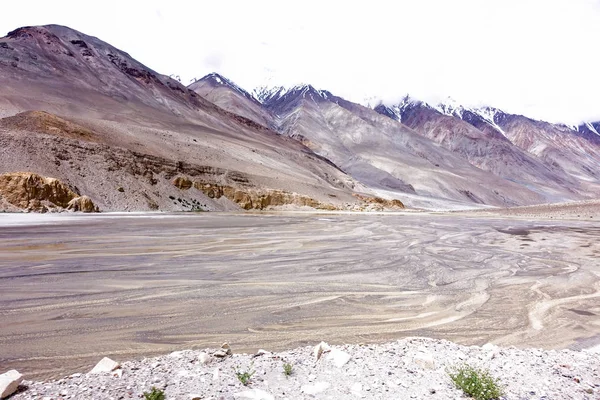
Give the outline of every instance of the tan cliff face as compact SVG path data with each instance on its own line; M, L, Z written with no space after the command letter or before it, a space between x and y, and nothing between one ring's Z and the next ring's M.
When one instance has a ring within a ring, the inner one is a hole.
M172 181L173 185L181 190L188 190L192 187L203 192L207 196L212 199L219 199L224 197L235 203L241 208L247 210L260 210L289 205L300 207L309 207L320 210L367 210L372 211L395 210L404 209L404 204L399 200L391 200L355 194L354 197L358 200L358 204L337 205L320 201L305 195L274 189L251 187L247 186L237 187L230 185L224 185L203 181L194 181L184 176L179 176Z
M67 210L87 212L99 212L98 208L88 196L80 196L58 180L53 178L45 177L32 173L26 172L17 172L15 173L8 173L0 175L0 199L4 203L10 204L14 209L27 211L42 212Z

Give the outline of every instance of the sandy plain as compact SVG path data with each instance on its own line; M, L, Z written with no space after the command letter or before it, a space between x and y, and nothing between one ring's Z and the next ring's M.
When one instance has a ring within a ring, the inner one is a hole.
M109 214L94 216L0 215L0 365L6 370L14 367L31 379L57 377L91 368L103 356L123 360L167 353L174 350L216 347L228 341L236 351L284 350L325 340L331 343L383 342L409 336L441 338L468 345L489 343L527 347L580 349L600 345L600 226L595 218L574 220L524 217L492 213L405 213L385 214L284 213L260 214Z

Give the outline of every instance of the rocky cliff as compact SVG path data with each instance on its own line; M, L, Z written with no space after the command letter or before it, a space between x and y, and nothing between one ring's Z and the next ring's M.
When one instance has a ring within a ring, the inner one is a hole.
M0 175L0 208L4 208L10 211L20 210L30 212L42 212L61 211L65 210L87 212L99 212L98 208L88 196L81 196L73 191L57 179L42 176L28 172L18 172L14 173L8 173Z

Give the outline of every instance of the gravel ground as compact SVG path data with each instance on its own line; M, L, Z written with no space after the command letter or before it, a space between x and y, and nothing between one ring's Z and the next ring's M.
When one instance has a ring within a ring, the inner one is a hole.
M359 345L323 346L321 356L317 360L315 347L305 347L279 353L259 352L255 355L241 354L224 355L224 350L179 351L161 357L125 362L116 371L93 374L75 374L63 379L44 382L24 381L19 393L10 398L15 400L26 399L119 399L144 398L143 393L154 387L164 389L166 399L348 399L355 398L378 399L456 399L465 398L462 392L454 387L446 372L447 368L465 363L489 369L493 376L499 378L505 388L505 399L600 399L600 367L599 354L591 350L576 351L503 348L489 344L482 346L461 346L448 341L423 338L407 338L395 342L378 345ZM236 377L236 372L255 371L248 385L244 386ZM286 377L283 372L284 363L293 364L292 376Z

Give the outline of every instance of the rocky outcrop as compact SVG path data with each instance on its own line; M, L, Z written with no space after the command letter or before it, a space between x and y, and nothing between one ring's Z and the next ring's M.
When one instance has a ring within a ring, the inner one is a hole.
M19 172L15 173L9 173L0 175L0 199L18 209L33 212L61 211L66 210L89 212L99 212L98 208L89 197L80 195L74 192L57 179L41 176L33 173L25 172Z
M99 212L99 209L88 196L80 196L73 199L68 203L67 210L71 211L89 213L95 212Z
M12 130L35 132L63 137L67 138L98 142L99 138L95 133L88 129L77 124L64 119L52 114L42 111L26 111L13 116L0 119L0 127Z
M230 185L204 181L194 181L184 176L178 176L172 182L174 186L182 190L187 190L193 187L201 191L211 199L227 198L245 210L263 210L272 207L291 205L301 207L309 207L321 210L337 210L350 209L360 211L377 211L405 209L404 203L396 199L389 200L377 197L371 197L358 194L353 195L359 200L358 204L339 206L329 203L325 203L305 195L276 189L257 188L248 185L248 179L244 180L239 186L232 186L239 183L236 179L229 177L234 182Z
M211 199L218 199L224 197L239 205L242 209L249 210L263 210L271 207L288 205L303 206L326 210L336 210L337 206L330 204L321 202L307 196L295 193L274 189L263 189L251 187L237 187L202 181L193 181L186 177L181 176L173 179L173 185L182 190L187 190L193 187L201 191Z
M405 207L403 203L399 200L395 199L389 200L377 197L371 197L358 194L354 194L354 196L363 202L368 204L375 205L378 209L382 211L386 209L404 209Z
M185 177L178 177L173 180L173 185L179 189L182 190L186 190L190 189L193 185L193 182L189 179Z
M194 187L203 192L210 198L217 198L225 197L239 205L242 209L249 210L263 210L269 207L289 205L304 206L325 210L336 210L337 206L330 204L321 202L307 196L275 189L241 188L237 188L232 186L201 182L194 182Z

